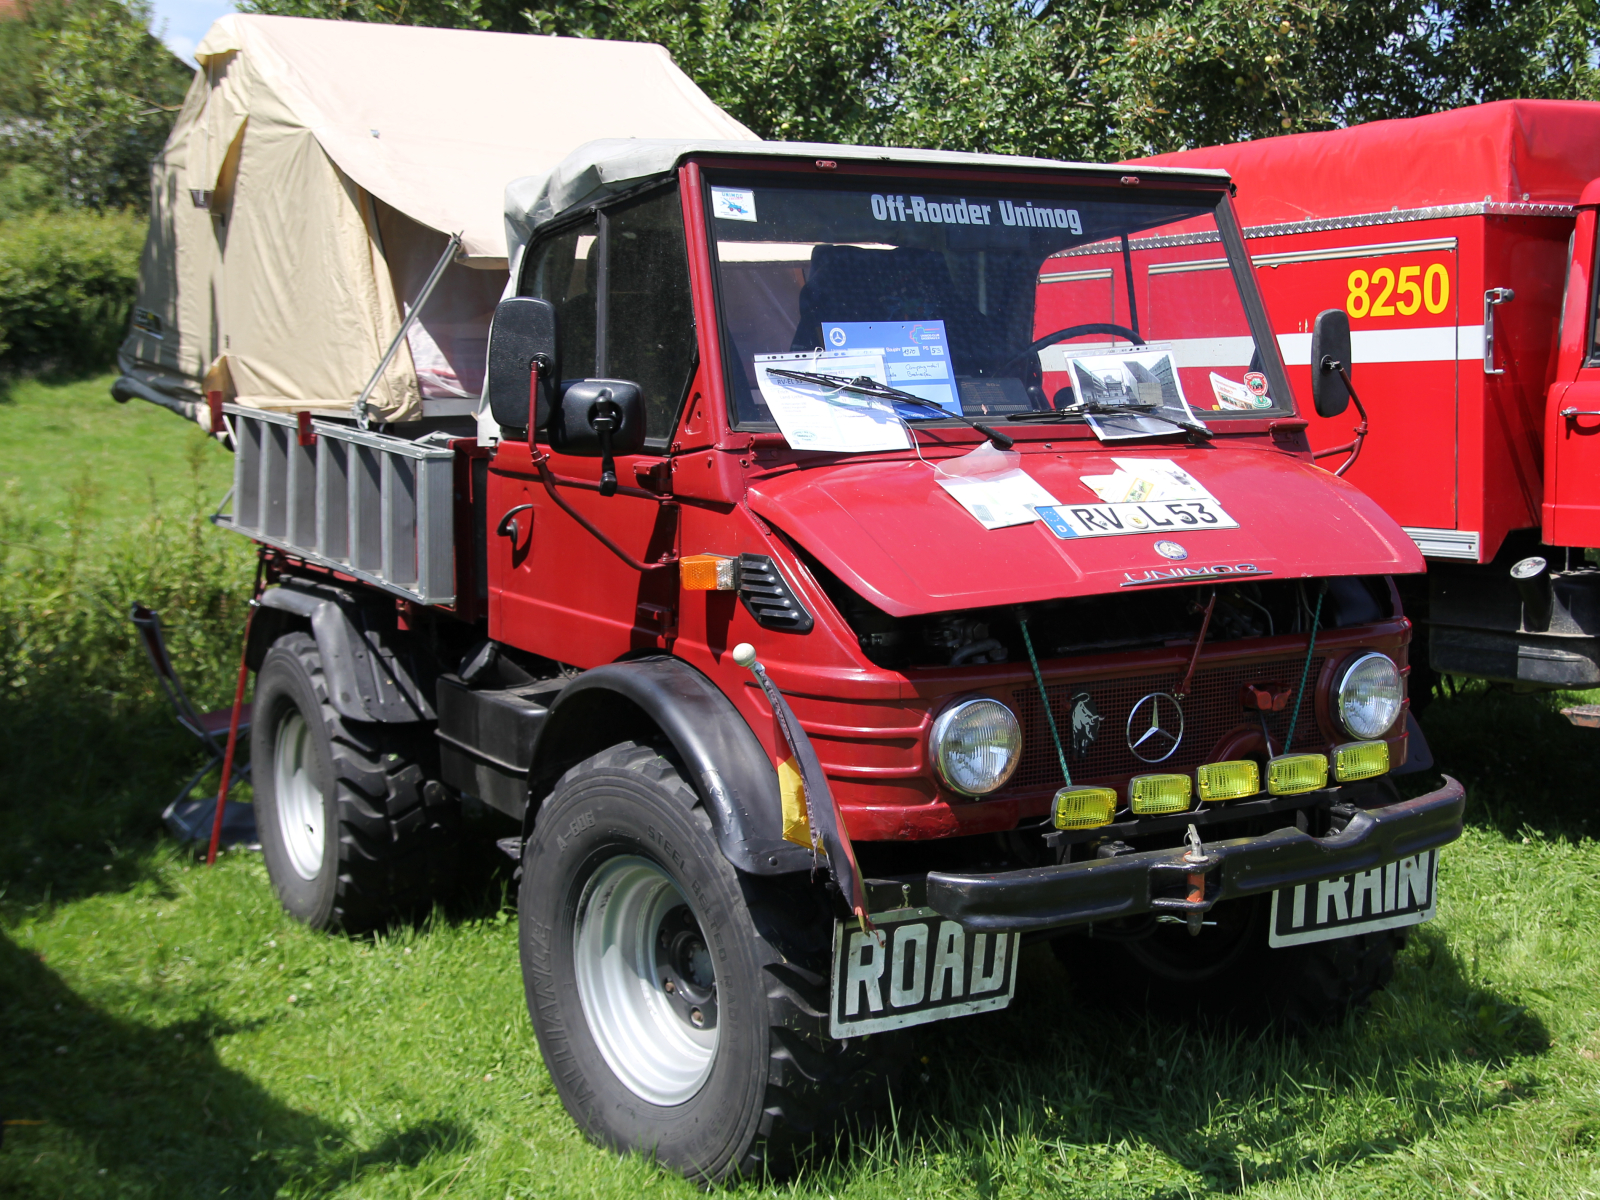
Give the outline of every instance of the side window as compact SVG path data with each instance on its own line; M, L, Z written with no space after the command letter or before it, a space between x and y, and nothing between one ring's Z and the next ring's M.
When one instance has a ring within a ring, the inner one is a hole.
M675 186L609 210L605 213L607 258L605 337L602 352L603 375L639 383L646 407L648 437L659 442L670 438L695 363L696 341L681 205Z
M536 247L526 275L527 294L551 301L556 310L561 374L567 380L599 376L597 349L597 310L599 254L597 226L591 222L567 229Z

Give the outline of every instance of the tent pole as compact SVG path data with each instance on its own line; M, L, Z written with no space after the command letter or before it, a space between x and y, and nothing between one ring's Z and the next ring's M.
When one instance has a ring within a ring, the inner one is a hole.
M454 233L449 238L446 248L425 282L410 310L393 338L380 362L365 386L354 406L354 414L360 429L367 430L369 423L368 400L433 291L461 244L462 233Z

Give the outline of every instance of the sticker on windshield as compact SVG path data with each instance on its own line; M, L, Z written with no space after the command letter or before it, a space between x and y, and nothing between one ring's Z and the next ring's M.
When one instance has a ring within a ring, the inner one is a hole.
M962 412L951 371L946 330L943 320L908 322L837 322L824 319L822 323L823 338L828 350L882 355L887 384L958 414ZM907 419L937 415L925 408L899 402L895 408Z
M1255 397L1246 384L1234 381L1211 371L1209 378L1217 408L1224 410L1252 410L1256 407Z
M1146 345L1115 349L1100 347L1090 354L1062 353L1062 367L1069 379L1071 404L1062 404L1069 391L1063 388L1056 394L1056 407L1083 412L1089 425L1102 441L1170 434L1177 428L1193 428L1204 432L1205 426L1196 418L1184 395L1171 349Z
M711 187L711 193L713 216L719 219L752 222L757 222L754 190Z

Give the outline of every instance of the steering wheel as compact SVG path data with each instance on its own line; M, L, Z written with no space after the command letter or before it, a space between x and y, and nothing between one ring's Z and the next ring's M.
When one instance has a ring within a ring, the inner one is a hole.
M1049 346L1073 337L1098 333L1120 337L1137 345L1146 345L1145 340L1135 331L1124 326L1111 323L1083 323L1054 331L1035 340L1023 351L1014 356L992 374L1003 375L1011 367Z

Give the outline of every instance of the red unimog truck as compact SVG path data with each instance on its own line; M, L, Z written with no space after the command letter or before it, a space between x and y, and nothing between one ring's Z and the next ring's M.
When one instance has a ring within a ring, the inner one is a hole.
M1524 690L1600 687L1600 431L1600 338L1596 332L1596 212L1600 194L1600 103L1514 100L1423 117L1159 156L1150 163L1227 169L1240 189L1235 204L1282 355L1297 387L1310 377L1310 322L1324 308L1341 307L1351 319L1357 385L1370 425L1358 459L1344 474L1397 520L1429 559L1428 575L1399 583L1406 610L1419 627L1414 669L1506 682ZM1319 456L1353 440L1350 419L1312 417L1308 435ZM1225 369L1243 350L1217 341L1190 356ZM1600 724L1600 709L1568 710L1582 724Z
M1437 854L1462 828L1458 783L1402 802L1389 776L1407 766L1407 621L1394 578L1423 568L1413 541L1364 493L1315 465L1220 172L1100 166L932 151L645 137L594 142L506 192L510 284L489 329L483 405L474 417L374 418L366 391L274 406L238 385L270 376L261 357L235 364L209 402L238 457L228 527L259 543L263 584L248 634L255 798L266 866L288 912L313 926L361 929L426 906L451 876L461 807L481 803L511 823L528 1012L559 1095L586 1134L708 1180L763 1169L864 1111L893 1076L905 1027L1007 1006L1024 938L1046 939L1090 991L1123 979L1184 1009L1233 1006L1298 1024L1334 1018L1386 982L1399 936L1434 913ZM1111 250L1121 286L1136 296L1199 236L1226 267L1197 274L1180 302L1056 315L1049 300L1062 253ZM1215 331L1258 347L1249 408L1230 407L1172 348ZM1301 399L1338 407L1349 327L1337 311L1318 318L1319 375Z

